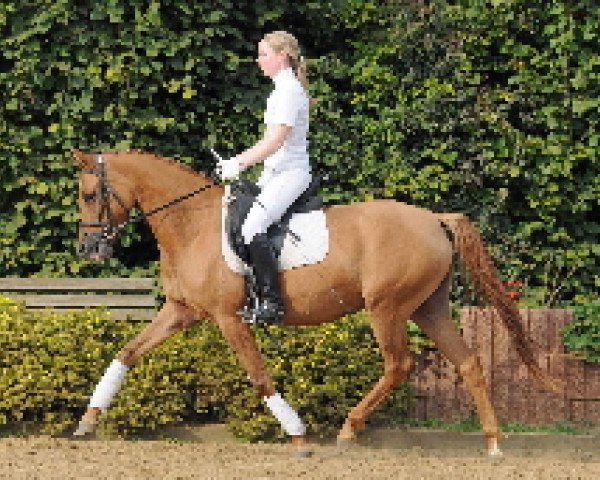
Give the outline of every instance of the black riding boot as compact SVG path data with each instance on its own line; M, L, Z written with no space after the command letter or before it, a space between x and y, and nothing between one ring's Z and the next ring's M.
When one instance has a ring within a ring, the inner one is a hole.
M278 324L282 323L284 311L280 292L279 281L278 262L275 253L272 248L271 243L266 234L259 234L254 236L253 240L247 247L250 261L252 264L253 273L256 280L259 298L259 303L258 308L253 308L250 313L256 323Z

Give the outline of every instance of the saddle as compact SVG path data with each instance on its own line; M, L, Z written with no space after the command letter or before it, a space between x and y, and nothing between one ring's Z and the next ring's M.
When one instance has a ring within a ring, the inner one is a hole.
M235 253L244 263L249 264L248 255L241 231L243 223L254 201L260 192L260 187L250 180L244 179L239 179L231 183L230 198L228 205L227 216L225 220L225 231L228 242ZM293 215L299 213L306 213L323 208L323 200L319 194L320 184L320 177L314 176L308 187L302 195L296 199L279 221L269 227L266 233L278 258L280 257L286 235L290 233L289 224Z

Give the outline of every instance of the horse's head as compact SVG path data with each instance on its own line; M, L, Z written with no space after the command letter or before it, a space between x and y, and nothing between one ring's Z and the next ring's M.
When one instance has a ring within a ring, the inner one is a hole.
M81 257L96 260L103 260L109 258L112 254L112 247L119 233L118 225L127 219L130 210L134 205L133 195L125 182L119 179L111 164L116 155L111 154L107 156L102 154L94 155L74 150L73 155L80 167L78 201L80 212L79 237L78 253Z

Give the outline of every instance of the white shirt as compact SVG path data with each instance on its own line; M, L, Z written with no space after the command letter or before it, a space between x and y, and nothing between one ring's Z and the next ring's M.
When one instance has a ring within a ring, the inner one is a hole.
M292 67L280 71L272 78L275 86L267 100L267 106L264 116L264 124L284 124L292 127L283 145L273 154L264 160L265 170L269 170L273 173L299 168L309 171L308 145L307 136L309 124L309 101L307 93L293 72Z

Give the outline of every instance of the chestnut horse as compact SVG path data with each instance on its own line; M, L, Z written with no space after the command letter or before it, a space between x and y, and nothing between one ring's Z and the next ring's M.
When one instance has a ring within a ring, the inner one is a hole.
M406 380L414 365L407 343L407 320L412 319L458 369L474 399L490 455L499 454L498 441L502 435L486 388L481 366L476 353L469 349L451 321L449 303L450 274L454 245L470 275L485 296L497 309L515 344L520 357L534 377L546 388L558 390L561 384L540 369L522 326L517 308L507 294L479 235L463 214L440 214L391 200L376 200L363 203L327 207L325 211L330 240L329 254L319 263L281 272L281 283L285 309L284 325L316 325L334 320L345 314L365 308L383 357L385 372L364 399L350 411L338 435L339 444L351 442L372 412L402 380ZM142 356L177 332L205 319L215 322L238 356L258 394L266 398L277 392L250 329L236 313L245 301L244 279L227 267L221 252L223 187L206 176L170 159L139 151L107 152L100 156L73 151L80 167L79 200L81 219L79 238L84 255L100 260L110 253L106 248L97 249L101 225L109 229L128 219L129 212L134 206L145 212L155 210L147 220L159 245L161 275L166 301L152 322L120 351L116 358L123 364L131 367ZM91 431L101 410L90 406L80 421L80 433ZM299 454L307 451L308 445L305 435L291 435ZM170 201L195 190L197 194L177 203ZM443 225L451 231L455 239L451 242Z

